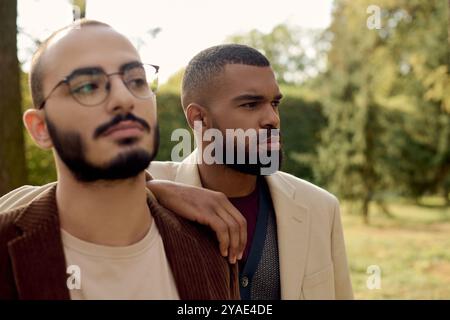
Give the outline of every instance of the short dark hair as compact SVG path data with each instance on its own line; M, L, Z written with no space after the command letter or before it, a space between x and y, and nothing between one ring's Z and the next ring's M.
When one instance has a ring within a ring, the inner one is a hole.
M219 75L227 64L239 64L265 67L270 66L270 63L264 55L255 49L245 45L237 44L225 44L208 48L202 51L192 58L185 70L182 82L182 88L181 101L184 110L191 102L205 103L206 95L209 91L208 88L213 82L214 78Z
M105 23L99 21L86 19L79 19L68 25L58 30L53 33L39 45L38 49L37 49L32 58L30 71L29 76L29 84L33 105L37 108L41 105L45 98L43 90L43 78L44 70L42 62L42 58L51 40L61 33L67 30L72 29L89 26L95 26L112 27Z

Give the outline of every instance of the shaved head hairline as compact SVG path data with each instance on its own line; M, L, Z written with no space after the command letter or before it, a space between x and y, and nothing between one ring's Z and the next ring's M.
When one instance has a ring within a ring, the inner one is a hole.
M95 20L81 19L54 32L46 39L43 41L34 54L32 58L29 76L29 87L34 108L38 108L42 104L45 98L43 90L44 90L43 85L45 74L45 56L48 49L54 42L61 39L72 31L85 27L96 27L113 28L109 25L100 21ZM66 33L61 38L57 39L62 33Z
M227 65L243 65L263 67L270 67L270 62L261 52L249 46L238 44L223 44L205 49L193 57L188 64L183 75L181 94L181 102L184 112L190 103L196 103L206 107L209 103L214 94L215 90L220 90L220 81L225 71Z

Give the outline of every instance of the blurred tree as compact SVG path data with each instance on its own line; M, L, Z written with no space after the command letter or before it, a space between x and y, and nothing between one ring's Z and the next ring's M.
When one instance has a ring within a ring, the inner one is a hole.
M338 0L335 4L332 23L325 36L330 40L331 48L328 52L326 72L319 76L318 86L322 92L321 99L325 107L328 125L323 132L316 172L319 179L342 197L354 200L360 203L365 221L369 221L369 203L375 200L385 209L382 200L385 193L389 191L401 192L416 197L439 188L445 188L449 176L450 154L450 124L447 112L449 99L448 60L447 33L447 19L446 2L441 0L422 1L386 0L377 1L381 11L382 28L370 30L366 27L367 7L373 3L369 0L354 1Z
M234 35L227 38L226 42L242 44L248 45L259 50L268 58L277 77L280 84L297 83L306 79L305 69L308 64L308 57L305 51L306 44L301 42L302 39L306 40L307 33L303 34L301 30L285 24L281 24L274 27L271 32L266 34L258 30L254 29L247 33ZM308 33L311 34L313 30Z
M181 88L183 76L185 69L184 67L169 77L167 81L158 88L158 91L165 92L171 92L179 94L181 93Z
M21 114L20 70L17 55L17 27L16 23L17 13L17 0L0 1L0 30L2 30L2 39L0 42L0 64L2 67L2 74L0 77L0 195L24 184L27 182L27 178L24 149L24 140L22 127Z
M432 192L439 192L444 196L449 204L450 164L450 80L449 76L450 62L448 39L448 6L445 0L436 0L424 2L416 0L407 2L401 15L405 17L404 22L398 24L391 34L387 43L389 50L395 54L401 71L402 76L396 82L396 89L409 96L411 101L409 112L412 118L405 127L405 142L399 150L416 150L413 155L410 151L411 158L400 164L408 166L408 170L397 170L394 174L401 174L400 178L403 183L404 190L415 197Z

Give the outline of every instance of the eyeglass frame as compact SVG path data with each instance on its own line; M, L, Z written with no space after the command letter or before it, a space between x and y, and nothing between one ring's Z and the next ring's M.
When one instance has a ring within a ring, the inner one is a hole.
M120 71L112 73L107 73L101 68L97 68L101 70L108 79L108 84L110 76L115 75L119 75L123 76L128 67L139 66L144 66L146 65L155 68L155 75L158 75L159 70L161 66L151 64L147 64L135 61L137 62L132 62L124 64L120 67ZM52 94L57 88L63 84L65 84L69 86L69 82L76 73L78 71L86 69L86 70L91 69L96 69L95 67L89 67L73 70L69 75L65 77L56 84L39 106L38 109L39 111L45 107L45 104ZM99 105L105 101L109 95L110 90L108 90L108 93L103 101L93 105L85 105L77 100L73 95L72 91L69 92L72 98L83 106L87 107L91 107ZM133 96L135 96L130 90L122 77L122 81L127 88Z

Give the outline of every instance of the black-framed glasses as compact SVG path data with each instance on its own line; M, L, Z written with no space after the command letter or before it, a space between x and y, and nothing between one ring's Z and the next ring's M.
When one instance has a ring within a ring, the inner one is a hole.
M44 108L46 102L52 93L62 84L66 84L72 97L80 104L88 107L98 105L106 101L109 95L111 88L109 77L113 75L120 75L124 84L133 96L140 99L148 99L155 93L158 85L158 76L159 66L137 62L133 62L122 66L118 72L107 74L103 69L96 67L92 67L77 69L58 83L50 92L40 105L38 109Z

